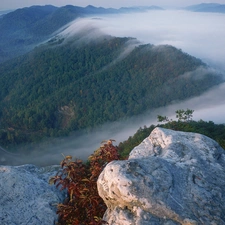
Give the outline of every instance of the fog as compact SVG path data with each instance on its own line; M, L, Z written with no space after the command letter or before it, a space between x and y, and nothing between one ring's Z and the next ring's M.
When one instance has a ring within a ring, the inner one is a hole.
M102 31L112 35L122 37L126 36L133 37L144 43L149 43L157 45L164 44L169 44L181 49L191 55L195 56L212 65L218 66L225 71L225 52L223 46L225 46L225 14L213 13L201 13L177 10L176 11L164 10L162 11L150 11L146 13L126 14L107 17L109 16L101 17L103 19L98 21Z
M145 123L151 124L156 123L157 116L156 112L148 112L148 117L142 115L140 116L130 118L126 120L116 121L118 122L107 123L94 129L90 132L82 132L78 133L76 132L67 137L60 138L54 139L56 138L48 139L41 143L36 145L32 144L32 145L21 146L16 150L20 152L19 155L3 154L4 157L0 157L0 164L20 165L23 164L34 164L40 166L45 166L59 164L63 159L63 155L71 155L75 158L81 159L85 161L93 152L101 146L101 142L105 140L111 139L115 139L114 145L118 145L120 142L125 140L136 132L138 128L145 125ZM6 152L4 149L0 147L1 154ZM28 148L31 151L27 151Z
M81 30L95 28L95 29L91 31L92 38L97 38L104 33L114 36L123 37L132 37L137 38L137 40L143 43L150 43L156 45L167 44L172 45L180 49L189 54L201 59L206 63L219 69L225 72L225 52L223 46L225 46L225 14L219 13L204 13L192 12L181 10L153 10L143 13L133 13L110 15L100 15L94 18L88 18L78 19L71 23L68 28L60 34L69 37ZM85 36L90 38L90 33Z
M224 49L225 43L225 14L211 13L198 13L176 10L178 11L168 11L150 11L145 13L141 13L117 15L107 15L90 18L79 19L70 24L59 36L70 37L75 33L85 29L86 31L82 37L87 40L92 39L97 39L103 34L105 34L122 37L133 37L142 43L148 43L156 45L169 44L181 49L189 54L201 59L206 63L213 67L213 69L225 74L225 53ZM164 115L170 118L175 118L175 111L178 109L185 109L189 108L194 110L194 120L199 120L212 121L216 123L225 123L224 113L225 111L225 83L213 88L202 95L182 102L177 101L167 107L155 109L154 111L148 111L141 115L124 120L112 123L108 123L95 129L88 134L72 134L68 137L60 139L50 139L38 146L29 146L32 150L30 154L27 154L20 157L14 157L15 164L33 163L37 165L46 165L59 163L63 158L62 154L75 156L85 160L95 150L101 145L101 141L109 139L116 139L116 145L130 137L141 127L153 124L157 124L157 115ZM122 50L121 55L121 59L127 55L133 47ZM190 76L189 72L182 76ZM132 43L134 47L138 43Z

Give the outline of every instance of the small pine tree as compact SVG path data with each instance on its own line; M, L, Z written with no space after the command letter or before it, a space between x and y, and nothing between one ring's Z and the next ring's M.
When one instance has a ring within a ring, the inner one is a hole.
M176 118L178 118L178 121L188 122L188 121L192 120L194 110L186 109L188 110L179 109L181 110L177 110L176 113Z
M168 117L159 115L157 117L157 121L160 122L169 122L169 121Z

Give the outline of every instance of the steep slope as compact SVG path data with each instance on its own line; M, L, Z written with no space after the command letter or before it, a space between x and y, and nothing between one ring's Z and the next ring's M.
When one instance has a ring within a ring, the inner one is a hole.
M201 61L171 46L139 45L135 39L127 38L118 38L103 36L96 41L82 42L81 36L76 36L70 42L63 39L53 40L24 56L0 65L0 84L1 88L0 103L1 145L6 146L11 143L17 143L36 140L44 136L55 136L64 135L72 131L93 127L100 124L139 114L147 110L166 105L175 100L179 100L198 95L215 85L222 82L221 77L208 69Z

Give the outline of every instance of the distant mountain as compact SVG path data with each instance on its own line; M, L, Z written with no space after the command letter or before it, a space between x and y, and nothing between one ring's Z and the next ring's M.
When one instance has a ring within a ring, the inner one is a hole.
M140 7L136 6L138 7L123 7L119 9L119 12L123 13L126 12L124 13L133 12L138 12L152 10L164 10L163 8L156 6L138 6Z
M6 60L11 58L25 53L32 49L38 44L48 39L56 32L61 28L62 28L70 22L79 17L83 17L87 15L107 14L114 13L123 13L136 12L146 10L161 9L158 7L145 7L113 9L111 8L107 9L100 7L95 7L90 5L86 7L80 7L69 5L58 8L50 5L45 6L34 6L27 8L22 8L6 14L1 17L0 18L0 63Z
M225 4L209 3L201 3L203 4L193 5L189 6L185 8L187 10L197 12L208 12L221 13L225 13Z
M158 107L165 106L176 100L183 100L200 94L223 81L219 75L211 71L199 60L171 46L140 45L134 38L120 38L105 36L85 42L86 33L73 37L69 40L65 39L54 39L43 45L36 48L28 54L1 64L0 69L0 122L1 126L0 133L0 145L5 148L11 144L15 144L34 141L47 136L50 137L66 135L73 131L78 131L86 128L90 129L104 123L130 117Z
M48 22L46 21L51 21L53 15L56 10L57 12L57 7L51 6L43 6L45 7L37 6L31 6L33 7L18 9L3 16L0 20L0 47L1 51L0 58L0 62L4 61L10 58L15 56L20 55L30 50L38 43L42 41L51 34L54 29L48 29ZM54 27L53 21L50 26L50 27Z
M6 14L15 10L0 10L0 18L4 16Z

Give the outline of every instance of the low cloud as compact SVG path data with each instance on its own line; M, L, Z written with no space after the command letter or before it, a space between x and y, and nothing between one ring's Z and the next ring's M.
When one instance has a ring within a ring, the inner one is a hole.
M191 55L201 59L205 62L222 70L225 71L225 67L224 63L225 59L225 52L223 46L225 46L225 14L219 13L209 13L193 12L181 10L149 10L151 11L140 13L114 14L108 15L100 15L93 18L80 18L71 23L61 34L67 37L84 30L89 31L85 34L87 39L91 38L97 39L104 34L121 37L132 37L143 43L148 43L156 45L168 44L176 47Z
M134 37L144 43L148 43L157 45L166 44L172 45L183 50L185 52L199 58L212 65L219 66L224 70L225 52L223 48L225 45L225 14L213 13L201 13L178 10L170 11L172 10L154 11L155 10L142 13L105 16L99 21L99 26L103 32L111 35L123 37L125 36Z

